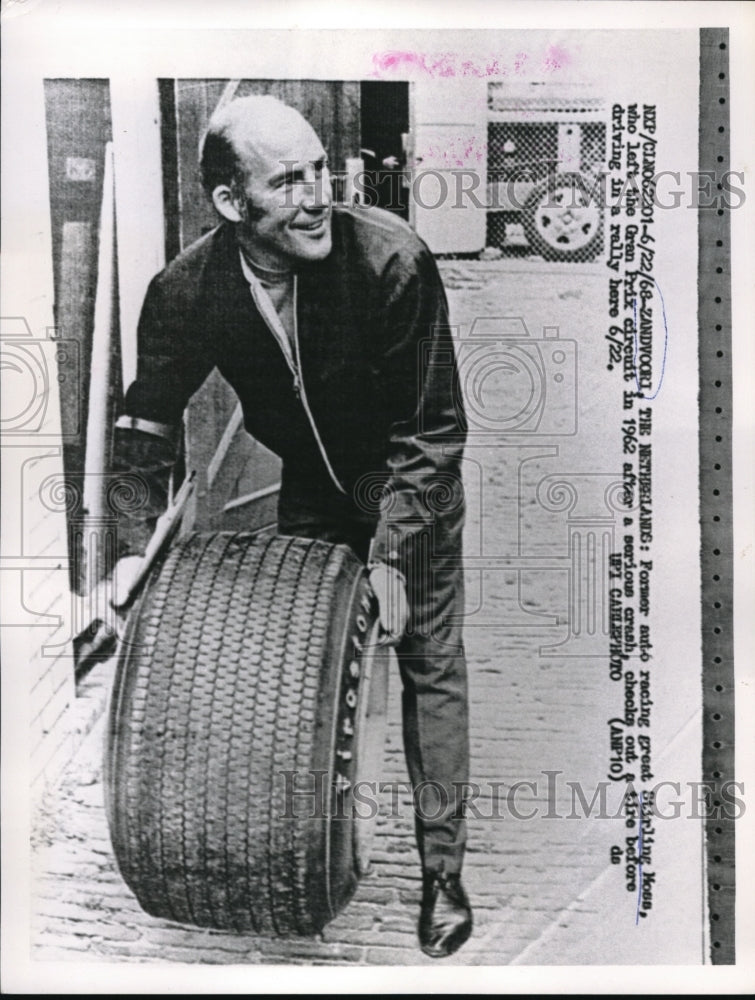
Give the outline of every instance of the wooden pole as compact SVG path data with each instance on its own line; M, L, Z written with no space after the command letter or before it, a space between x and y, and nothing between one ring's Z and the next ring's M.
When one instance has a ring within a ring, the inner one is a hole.
M107 523L110 519L105 497L109 444L109 403L112 372L113 342L117 321L117 279L113 144L107 143L105 153L103 190L99 231L98 259L89 390L89 404L87 425L83 491L86 516L86 528L83 543L86 561L87 591L91 591L105 571L111 568L105 565Z

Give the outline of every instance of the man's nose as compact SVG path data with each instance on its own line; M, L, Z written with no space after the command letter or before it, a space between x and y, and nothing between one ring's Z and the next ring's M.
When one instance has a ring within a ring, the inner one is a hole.
M313 171L305 177L301 189L300 206L306 210L313 211L328 207L332 201L332 192L329 172L325 170L318 172Z

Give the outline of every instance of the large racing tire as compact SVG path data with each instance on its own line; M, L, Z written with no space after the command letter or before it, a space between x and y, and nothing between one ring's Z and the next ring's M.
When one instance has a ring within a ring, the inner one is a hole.
M363 565L348 547L315 540L244 533L193 534L175 546L154 574L130 614L120 651L110 710L105 774L107 811L112 843L120 871L143 908L154 916L199 926L285 936L315 934L348 903L368 862L370 835L377 809L374 793L384 745L388 676L384 652L376 650L376 603Z

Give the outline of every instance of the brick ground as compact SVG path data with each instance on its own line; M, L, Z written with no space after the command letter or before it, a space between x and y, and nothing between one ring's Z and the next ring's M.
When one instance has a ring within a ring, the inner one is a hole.
M59 789L46 800L47 817L39 820L34 848L34 958L230 964L433 965L416 947L415 928L419 897L419 871L409 806L404 796L398 818L381 817L376 838L373 872L362 881L352 902L317 940L280 940L187 928L144 915L117 872L109 842L102 800L102 722L88 736ZM473 776L478 783L542 779L542 769L555 768L586 781L603 776L605 755L606 673L592 662L544 657L540 645L564 639L565 628L485 624L484 615L471 619L467 634L471 689ZM607 838L595 824L490 818L492 793L486 788L471 819L465 881L475 908L475 934L448 965L499 965L521 961L570 963L570 949L544 954L538 943L563 930L585 950L585 929L595 925L607 864ZM584 333L584 315L598 316L604 281L597 266L551 266L525 261L497 263L443 263L454 322L468 325L475 316L523 315L536 336L542 325L558 323L564 336ZM516 552L520 527L512 508L518 488L516 470L506 449L486 446L473 452L477 465L471 468L468 540L488 553ZM542 573L528 583L500 571L471 582L469 605L474 607L484 585L484 609L516 609L565 618L566 591L563 573ZM405 781L396 678L393 684L385 779ZM631 925L633 901L620 897L627 924Z

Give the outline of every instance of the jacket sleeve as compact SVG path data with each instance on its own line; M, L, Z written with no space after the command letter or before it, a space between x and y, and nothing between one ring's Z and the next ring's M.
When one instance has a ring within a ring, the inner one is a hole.
M135 498L136 502L122 505L115 512L118 523L118 556L142 554L153 531L155 522L167 507L170 477L177 457L181 434L183 412L190 398L209 373L213 365L207 337L203 345L190 335L189 307L182 300L184 296L164 290L163 275L159 275L150 283L141 312L138 328L137 376L126 392L123 410L115 423L113 447L113 472L129 487L121 492Z
M448 533L443 528L463 523L464 496L461 478L461 462L467 426L461 395L452 333L449 322L446 298L435 260L423 243L391 259L383 275L382 290L385 306L382 380L392 398L395 418L389 432L386 456L387 478L381 513L371 551L371 559L404 568L417 535L432 527L435 547L442 546Z

